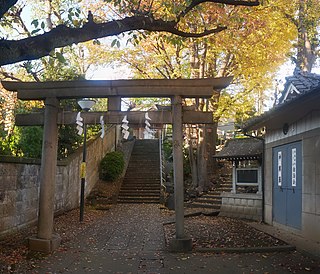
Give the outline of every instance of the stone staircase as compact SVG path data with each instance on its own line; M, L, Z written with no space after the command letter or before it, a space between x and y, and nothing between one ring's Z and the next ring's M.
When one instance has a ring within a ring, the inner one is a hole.
M133 149L126 173L121 186L117 202L120 203L160 203L160 169L159 140L136 140Z
M223 175L221 179L220 183L213 189L194 199L190 201L185 203L185 207L187 208L200 209L213 212L219 212L221 207L222 199L220 195L223 192L229 192L233 189L232 188L231 176L227 175Z

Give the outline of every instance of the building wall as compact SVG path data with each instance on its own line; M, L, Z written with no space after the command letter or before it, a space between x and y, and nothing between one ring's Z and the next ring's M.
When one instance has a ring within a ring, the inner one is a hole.
M0 235L11 232L29 224L37 221L39 196L39 187L40 161L8 157L0 157ZM79 206L80 188L80 182L79 169L82 158L82 148L79 148L77 151L65 160L58 162L56 177L55 202L55 213L70 210ZM87 196L98 181L99 172L98 171L100 161L105 154L115 149L115 145L117 137L115 133L115 127L110 127L103 139L99 138L88 142L87 151L87 168L86 191Z
M262 211L262 196L257 194L231 193L223 192L225 193L221 193L222 203L219 216L233 217L238 218L261 221Z
M266 141L265 166L265 183L264 187L265 203L265 221L270 224L274 224L272 216L272 199L273 191L272 174L273 170L272 159L272 148L278 146L297 141L302 141L302 226L301 231L297 231L285 226L285 228L291 231L297 232L307 239L318 241L320 240L320 170L320 112L314 111L303 119L289 126L289 131L287 135L283 134L282 129L267 132Z

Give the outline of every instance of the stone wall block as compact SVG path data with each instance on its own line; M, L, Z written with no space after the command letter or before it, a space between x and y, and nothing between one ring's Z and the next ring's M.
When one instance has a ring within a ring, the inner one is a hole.
M18 174L18 170L17 172L18 167L17 165L13 165L9 163L2 163L0 166L0 177L5 176L14 176Z
M15 174L11 175L5 175L1 176L0 174L1 181L0 184L0 192L4 190L13 190L17 188L17 175Z
M241 205L241 199L239 198L235 198L235 200L234 204L237 205Z
M254 205L254 201L252 199L248 199L250 200L247 200L247 206L249 207L253 207Z
M248 200L246 199L241 199L241 205L246 206L248 206Z
M15 160L10 162L0 162L0 235L16 230L28 223L35 221L37 218L39 203L39 187L40 165L35 163L34 161L30 162L18 163ZM82 159L82 147L67 159L62 162L58 162L56 177L55 202L55 211L58 212L69 210L79 207L80 189L80 181L79 170ZM115 128L113 127L107 131L104 139L97 138L96 140L88 142L87 151L87 177L86 194L89 194L99 179L98 168L101 160L107 152L114 150L115 146ZM127 144L122 148L129 150L125 152L126 157L130 157L132 145ZM119 133L118 137L122 136Z
M262 200L254 200L254 205L255 207L262 208Z

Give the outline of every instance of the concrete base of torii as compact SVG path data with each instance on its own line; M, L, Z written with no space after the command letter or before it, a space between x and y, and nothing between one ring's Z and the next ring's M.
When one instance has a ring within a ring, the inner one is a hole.
M169 244L169 249L171 252L175 252L179 253L188 252L192 251L192 239L187 237L186 238L178 239L172 239Z
M47 253L51 253L59 247L61 243L61 237L57 234L53 234L51 239L42 239L35 237L30 237L28 240L28 245L30 250L38 252Z

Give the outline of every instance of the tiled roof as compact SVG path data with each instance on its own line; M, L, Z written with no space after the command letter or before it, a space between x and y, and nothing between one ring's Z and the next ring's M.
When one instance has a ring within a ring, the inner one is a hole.
M237 139L233 139L227 140L226 144L225 145L221 151L215 155L215 158L222 158L232 160L256 159L258 159L262 158L263 144L262 140L254 138L239 138Z
M301 69L296 68L294 71L293 75L291 76L286 77L286 81L283 92L282 93L280 98L279 99L279 104L281 104L291 100L294 98L305 94L317 87L320 86L320 75L303 71L299 70ZM292 88L293 85L297 92L290 92Z
M279 128L279 125L288 122L293 121L305 116L309 111L319 105L320 95L320 75L312 73L304 72L296 68L293 75L294 76L286 77L287 82L277 105L268 111L259 116L253 118L249 120L242 126L242 130L246 132L250 130L261 128L266 125L273 128ZM293 92L288 94L293 85L298 92L299 93ZM301 107L303 103L305 106Z

